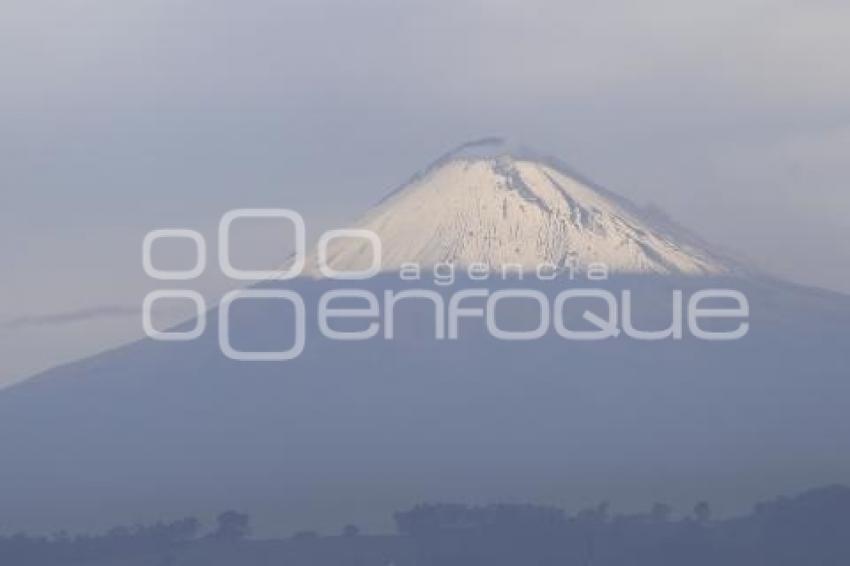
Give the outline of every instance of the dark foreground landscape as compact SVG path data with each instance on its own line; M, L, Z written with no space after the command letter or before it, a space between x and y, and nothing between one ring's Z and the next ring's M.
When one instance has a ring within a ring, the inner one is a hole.
M850 563L850 487L830 486L756 505L749 515L726 519L713 519L709 502L699 502L688 513L677 513L661 502L641 514L616 514L604 504L570 515L558 508L532 505L500 504L477 507L458 504L425 504L395 514L398 535L366 535L354 525L345 525L338 534L327 536L304 530L285 540L252 540L250 516L234 511L221 512L214 524L205 527L195 517L150 525L115 528L104 534L70 536L62 532L46 537L17 534L0 537L0 564L19 566L86 565L97 566L251 566L270 565L313 566L468 566L584 565L609 566L696 566L700 565L747 566L845 566Z

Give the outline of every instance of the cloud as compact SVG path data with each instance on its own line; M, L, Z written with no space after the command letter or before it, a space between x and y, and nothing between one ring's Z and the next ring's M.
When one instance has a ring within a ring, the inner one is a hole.
M119 318L139 315L141 308L116 305L107 305L81 309L72 311L42 315L27 315L18 317L5 322L3 326L10 329L17 329L34 327L62 325L107 318Z

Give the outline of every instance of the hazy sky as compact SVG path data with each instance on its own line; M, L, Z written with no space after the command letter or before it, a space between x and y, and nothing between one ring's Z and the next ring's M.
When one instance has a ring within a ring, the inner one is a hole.
M771 271L804 283L850 292L850 195L846 162L850 150L850 4L840 0L691 2L651 0L596 3L555 1L325 1L281 2L57 0L51 1L6 0L0 4L0 368L0 383L138 336L142 332L134 309L151 285L140 269L140 240L151 227L196 227L211 236L220 213L238 206L283 206L300 210L315 229L345 223L450 146L487 135L506 135L558 155L588 176L639 203L655 203L706 237ZM214 296L226 284L211 275L197 286ZM255 258L274 260L280 250L254 249Z

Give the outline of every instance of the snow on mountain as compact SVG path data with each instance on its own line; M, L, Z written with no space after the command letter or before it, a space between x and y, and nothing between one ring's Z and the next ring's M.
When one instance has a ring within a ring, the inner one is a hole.
M382 267L385 271L398 270L404 263L415 263L427 268L444 262L457 265L486 264L496 269L505 265L519 265L530 271L544 263L584 271L590 263L604 263L611 273L636 273L702 275L730 273L732 265L707 249L697 238L654 219L629 201L591 183L554 160L494 138L463 145L443 157L388 196L353 226L375 232L383 242ZM372 248L361 239L341 239L329 247L328 262L335 270L359 270L371 264ZM315 275L316 252L307 261Z

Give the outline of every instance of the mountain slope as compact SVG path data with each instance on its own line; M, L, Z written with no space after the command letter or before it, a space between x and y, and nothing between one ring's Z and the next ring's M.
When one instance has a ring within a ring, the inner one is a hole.
M744 510L750 502L807 485L836 483L850 479L850 455L845 448L850 407L850 353L845 332L850 323L850 299L771 283L693 278L631 276L605 283L613 290L630 288L641 305L669 303L671 290L719 286L741 289L751 300L751 333L736 343L610 340L596 343L567 342L554 335L526 343L496 341L484 333L481 324L463 325L461 341L433 340L433 308L412 302L398 314L394 341L332 342L319 338L315 318L309 318L305 351L296 361L241 363L224 358L218 347L216 313L211 311L207 331L194 343L166 343L147 340L51 371L0 393L0 497L5 524L24 529L86 529L235 508L252 513L261 533L282 535L307 525L329 532L352 520L372 531L388 529L391 512L423 501L530 501L579 507L610 499L619 509L645 509L658 499L687 510L696 492L724 511ZM258 301L233 314L232 340L243 347L272 348L291 338L289 319L273 303ZM285 288L299 291L313 313L322 293L340 285L324 279L287 282ZM404 289L397 276L389 275L355 285L379 295L386 289ZM670 313L651 308L635 318L639 328L661 328ZM576 282L530 283L550 296ZM453 287L432 287L444 295L481 284L459 281ZM516 284L497 282L487 286L496 289Z

